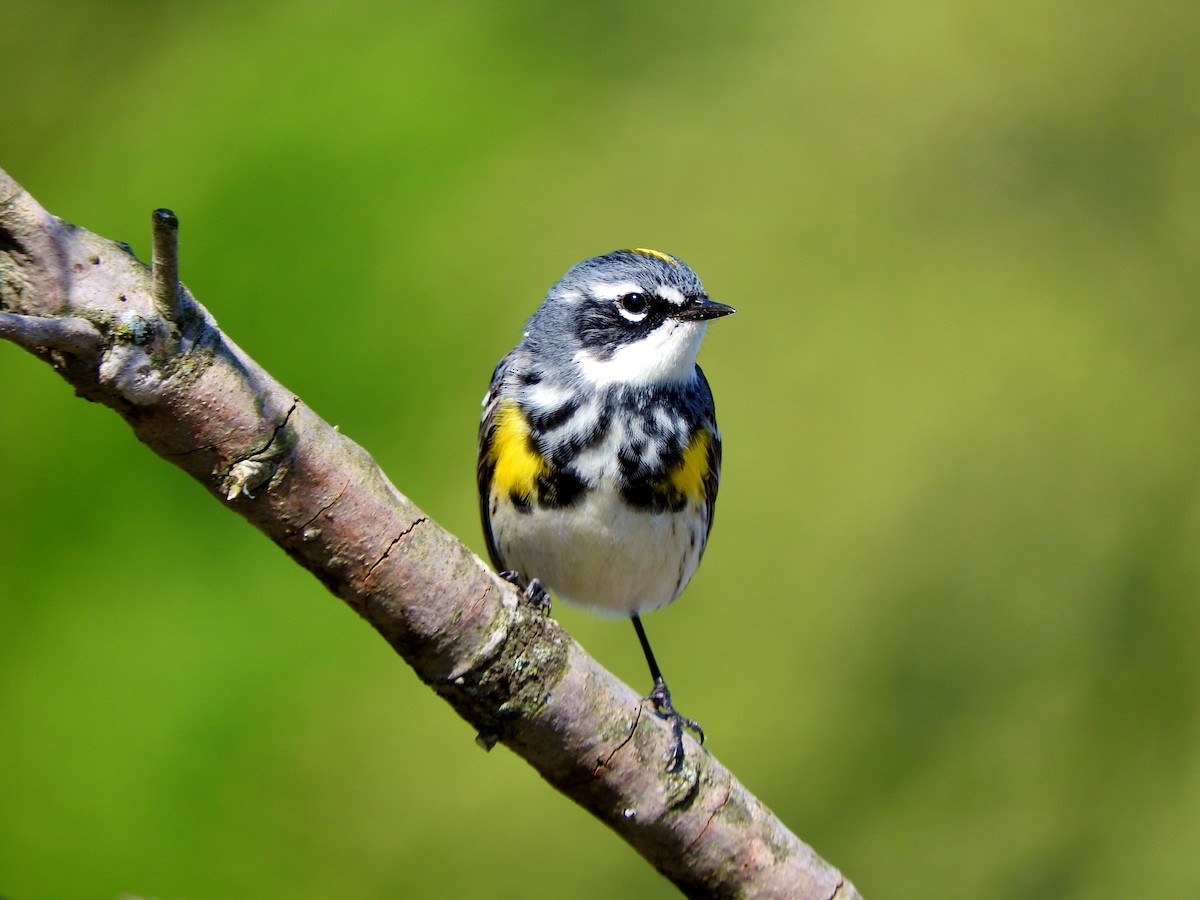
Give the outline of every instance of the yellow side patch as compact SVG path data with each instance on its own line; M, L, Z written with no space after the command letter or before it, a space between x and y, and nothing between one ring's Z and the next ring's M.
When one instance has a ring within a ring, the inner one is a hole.
M709 467L709 448L712 434L706 430L699 430L692 437L679 462L667 475L667 481L672 492L676 492L692 502L699 503L705 499L705 481Z
M658 259L668 263L674 267L678 268L680 264L678 260L668 254L651 249L643 248L633 248L630 252L636 253Z
M535 494L538 478L548 474L549 466L537 450L531 438L528 425L518 406L512 403L506 403L498 411L491 445L488 454L493 463L492 485L498 490L527 502Z

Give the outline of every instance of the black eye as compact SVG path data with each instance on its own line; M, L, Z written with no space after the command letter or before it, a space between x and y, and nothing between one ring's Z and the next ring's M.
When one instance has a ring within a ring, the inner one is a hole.
M622 310L629 314L637 316L645 313L648 307L648 300L644 294L633 292L621 296L618 301Z

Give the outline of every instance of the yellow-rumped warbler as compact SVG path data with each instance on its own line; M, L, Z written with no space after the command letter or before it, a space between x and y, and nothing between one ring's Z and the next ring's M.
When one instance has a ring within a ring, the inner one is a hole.
M698 276L678 258L654 250L619 250L578 263L554 286L527 324L521 341L497 366L487 395L480 432L477 475L484 532L492 562L503 576L525 588L526 597L548 610L547 588L562 600L607 614L630 615L655 683L648 699L673 728L672 770L682 762L682 727L690 727L703 740L699 725L677 713L642 626L640 613L667 605L680 595L699 564L712 525L722 449L710 387L695 360L709 320L735 311L708 298Z

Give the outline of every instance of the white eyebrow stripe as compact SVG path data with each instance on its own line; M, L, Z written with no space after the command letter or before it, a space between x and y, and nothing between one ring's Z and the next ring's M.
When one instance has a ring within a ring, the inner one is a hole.
M677 289L673 287L664 285L660 285L655 291L658 296L676 306L683 306L686 302L685 296Z
M642 286L632 282L611 283L607 282L601 282L591 285L591 292L598 298L606 300L615 300L626 294L633 293L648 293Z
M687 299L682 292L673 287L665 285L658 285L648 289L634 282L624 282L614 283L601 282L591 285L591 291L594 296L604 300L615 300L627 294L638 293L655 295L675 306L682 306L686 304Z

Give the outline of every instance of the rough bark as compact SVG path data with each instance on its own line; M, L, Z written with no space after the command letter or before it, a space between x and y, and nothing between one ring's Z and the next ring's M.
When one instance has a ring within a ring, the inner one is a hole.
M120 413L142 442L200 482L219 502L246 518L377 629L414 671L478 731L481 745L503 743L530 763L547 781L610 827L690 897L856 898L854 886L792 833L715 758L687 736L685 764L676 772L666 771L671 732L631 689L591 659L560 625L519 599L518 593L398 491L364 450L325 422L235 345L178 281L174 216L162 209L154 214L154 270L137 261L128 248L54 218L0 169L0 334L52 365L81 395Z

